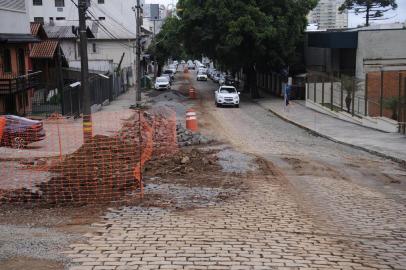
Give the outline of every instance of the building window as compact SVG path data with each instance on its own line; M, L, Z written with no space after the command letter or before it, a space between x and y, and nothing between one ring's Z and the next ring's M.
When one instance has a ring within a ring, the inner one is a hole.
M56 20L65 20L65 17L56 17Z
M96 43L93 43L92 45L92 49L93 53L96 53L97 49L96 47Z
M42 0L33 0L33 6L42 6Z
M44 17L34 17L34 22L44 24Z
M55 7L64 7L65 5L64 0L55 0Z
M105 20L105 17L100 17L97 19L101 20Z
M11 54L10 49L6 48L3 51L3 72L8 73L12 72L11 59Z
M104 4L106 2L103 0L98 0L98 4Z

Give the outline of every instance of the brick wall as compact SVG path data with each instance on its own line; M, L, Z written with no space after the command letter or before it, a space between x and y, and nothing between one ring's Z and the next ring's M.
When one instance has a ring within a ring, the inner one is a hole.
M375 117L376 116L380 116L381 87L381 79L383 79L383 99L393 97L399 97L399 80L401 80L400 90L401 92L401 96L405 96L404 78L406 78L406 71L387 71L381 72L368 72L368 83L367 87L368 101L368 110L369 116ZM383 107L383 116L390 118L392 117L392 111Z

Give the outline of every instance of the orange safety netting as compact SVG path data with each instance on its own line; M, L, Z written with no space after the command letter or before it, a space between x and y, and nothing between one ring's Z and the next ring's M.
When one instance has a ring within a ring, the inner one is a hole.
M0 146L0 204L9 203L18 203L31 204L44 203L48 205L63 204L80 204L123 201L143 194L142 171L146 163L153 157L159 157L172 154L178 150L176 131L176 113L167 109L156 109L148 112L127 110L118 112L103 111L92 115L94 135L91 141L83 143L82 119L69 119L56 114L43 120L43 126L47 135L44 140L28 144L25 149L16 149L9 146Z

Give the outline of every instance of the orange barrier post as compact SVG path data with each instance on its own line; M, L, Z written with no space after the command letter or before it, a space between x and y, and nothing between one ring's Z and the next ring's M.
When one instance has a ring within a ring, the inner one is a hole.
M191 87L189 89L189 98L192 99L196 99L196 92L195 88Z
M184 68L184 73L188 73L189 71L187 67Z
M198 129L197 119L196 112L195 113L194 109L191 108L187 110L186 115L186 128L194 132L196 132Z
M6 122L6 118L4 117L0 117L0 141L1 143L4 127L5 129Z
M149 125L142 115L140 110L139 112L139 117L138 119L140 123L139 128L140 126L140 140L139 145L141 153L140 154L140 160L138 163L134 168L133 174L135 178L139 183L140 187L140 195L142 199L144 196L144 186L142 174L142 169L144 165L147 161L151 159L153 150L153 130L151 126L149 126ZM142 144L142 132L144 129L146 136L146 142L144 147Z

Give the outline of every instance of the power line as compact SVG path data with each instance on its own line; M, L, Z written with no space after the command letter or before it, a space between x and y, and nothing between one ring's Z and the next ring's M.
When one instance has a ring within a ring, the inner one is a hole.
M95 6L91 6L96 8L113 21L124 30L129 33L135 36L136 34L130 31L125 27L124 26L123 24L119 22L112 16L106 11L101 7L97 5L93 5ZM94 1L95 0L90 0L93 2L96 4Z

